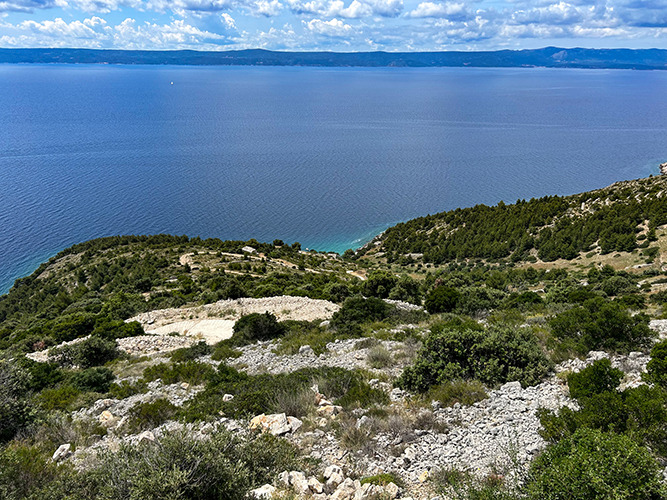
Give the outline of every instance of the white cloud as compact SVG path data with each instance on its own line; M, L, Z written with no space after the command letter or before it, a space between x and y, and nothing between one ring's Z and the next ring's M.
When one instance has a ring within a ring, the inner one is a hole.
M235 20L232 17L232 16L227 13L222 13L220 16L221 19L226 28L230 30L235 30L237 29Z
M303 21L304 26L310 31L317 34L336 37L345 36L351 33L354 29L349 25L338 19L334 18L329 21L323 21L319 19L313 19L309 22Z
M403 10L403 0L353 0L347 7L342 0L287 0L288 5L292 11L298 14L303 14L316 15L322 17L337 17L358 19L359 18L375 16L386 17L397 17Z
M581 22L584 18L586 14L590 13L590 9L586 9L579 8L569 3L561 1L561 2L543 7L534 8L529 10L519 10L512 15L512 20L522 24L534 23L551 25L572 24Z
M130 17L115 26L110 26L105 20L98 17L92 17L81 21L73 21L68 23L61 18L41 22L25 21L16 24L0 23L0 31L6 33L0 41L4 45L17 45L37 47L56 47L119 48L128 49L167 49L190 48L214 49L227 39L225 35L202 30L189 24L182 20L175 20L168 24L140 23Z
M436 3L429 1L425 2L422 2L412 11L407 14L408 17L417 18L425 18L429 17L438 18L442 18L463 19L469 17L469 13L464 3L449 2Z
M255 16L262 16L271 17L279 15L283 8L283 4L276 0L256 0L256 1L246 6L250 13Z

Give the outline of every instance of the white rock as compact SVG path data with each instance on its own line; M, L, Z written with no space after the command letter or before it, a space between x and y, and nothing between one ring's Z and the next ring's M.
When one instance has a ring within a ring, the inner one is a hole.
M292 488L298 493L304 494L310 491L309 485L305 475L303 472L295 471L291 471L289 474L289 483Z
M388 498L392 500L398 497L399 492L399 488L395 483L391 482L384 487L384 491Z
M250 421L249 427L252 429L261 428L265 431L267 431L276 436L284 434L291 430L291 426L284 412L279 414L274 414L268 415L262 414L255 417Z
M360 484L354 484L359 482L348 478L339 485L331 496L331 500L353 500L358 489L360 489Z
M262 486L249 492L249 496L259 499L271 499L276 491L275 487L269 484L266 484Z
M222 399L224 403L225 402L228 402L234 399L234 395L230 394L224 394Z
M337 474L342 475L343 473L342 469L338 466L334 465L331 465L326 468L325 469L323 475L325 479L329 479L332 475Z
M323 484L317 479L313 477L311 477L308 481L308 485L310 489L313 493L318 494L323 493Z
M137 441L138 443L147 442L153 442L155 441L155 437L153 433L149 430L143 432L137 436Z
M52 461L57 462L63 460L70 456L72 454L71 449L71 443L67 443L59 446L52 456Z
M288 416L287 419L291 429L290 428L291 432L295 432L297 430L302 427L303 423L301 420L297 418L292 416Z

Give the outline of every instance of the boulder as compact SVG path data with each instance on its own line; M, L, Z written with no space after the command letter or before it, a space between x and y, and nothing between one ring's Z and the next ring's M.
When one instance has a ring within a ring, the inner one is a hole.
M267 431L276 436L286 434L292 430L291 426L284 412L279 414L274 414L268 415L262 414L255 417L250 421L249 427L252 429L260 428L264 431Z

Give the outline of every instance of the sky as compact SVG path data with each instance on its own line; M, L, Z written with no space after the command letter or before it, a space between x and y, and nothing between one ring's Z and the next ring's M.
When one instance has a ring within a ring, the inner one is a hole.
M178 49L221 50L260 48L275 50L388 51L483 50L535 48L547 46L605 48L667 48L667 0L560 0L459 0L452 1L424 0L0 0L0 47L62 47L172 50Z

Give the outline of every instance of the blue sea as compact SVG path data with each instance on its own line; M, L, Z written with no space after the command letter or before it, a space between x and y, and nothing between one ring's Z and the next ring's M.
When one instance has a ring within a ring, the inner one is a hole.
M457 207L513 201L551 194L568 194L605 186L615 181L657 174L659 162L667 161L667 72L608 70L439 68L419 69L379 68L209 67L72 65L0 65L0 293L6 292L16 278L29 274L43 261L69 245L97 237L120 234L167 233L219 238L300 241L303 247L341 252L359 246L387 227L404 220Z

